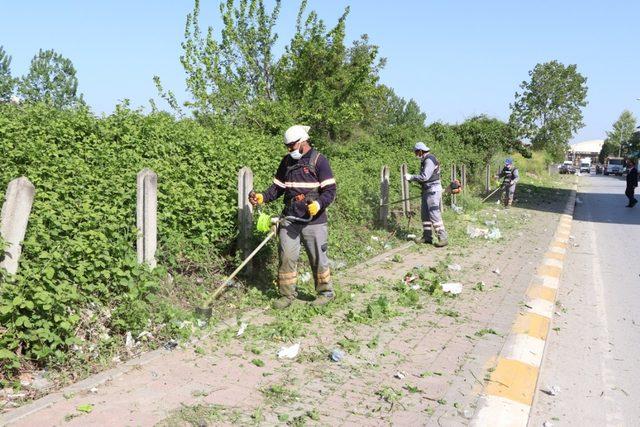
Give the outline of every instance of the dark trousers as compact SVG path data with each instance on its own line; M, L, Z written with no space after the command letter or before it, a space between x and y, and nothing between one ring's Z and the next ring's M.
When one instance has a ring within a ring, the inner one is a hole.
M635 187L630 187L628 186L625 191L625 194L629 200L629 204L632 204L637 202L637 201L634 196Z

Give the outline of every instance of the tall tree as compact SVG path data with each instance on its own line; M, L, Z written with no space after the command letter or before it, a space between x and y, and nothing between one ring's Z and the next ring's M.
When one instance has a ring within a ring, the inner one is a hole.
M240 0L237 8L234 0L226 0L219 4L223 25L220 35L217 39L210 25L204 35L200 26L200 0L195 0L192 12L186 16L185 39L182 43L183 54L180 59L187 76L186 81L187 89L192 99L186 103L200 118L211 117L237 123L245 110L253 103L275 101L272 47L278 38L273 29L279 14L281 1L277 0L272 11L267 11L262 0ZM179 108L172 93L164 91L159 77L155 75L154 80L162 97L175 109Z
M78 80L76 76L76 71L71 61L53 50L44 50L40 49L31 62L28 74L21 79L18 84L18 91L24 98L25 102L43 102L58 108L73 107L83 103L82 96L77 93Z
M508 152L514 150L518 150L522 152L522 146L516 136L515 128L510 124L496 118L492 118L485 115L473 117L456 126L455 129L466 149L475 153L471 158L482 159L482 166L490 162L493 156L501 152Z
M611 131L607 132L606 142L610 144L614 149L618 156L625 155L629 147L629 142L631 138L636 130L637 122L635 116L628 110L624 110L619 117L617 121L613 123Z
M7 55L3 47L4 46L0 46L0 102L8 102L10 99L13 93L16 81L12 76L10 67L11 61L11 56Z
M345 137L364 120L370 98L376 94L379 70L384 66L386 60L378 58L378 47L369 43L367 35L363 35L348 48L345 44L345 27L349 9L347 7L335 26L330 30L313 10L306 15L305 10L307 2L303 0L300 7L296 24L296 32L279 63L276 81L279 96L290 104L298 119L314 126L319 133L332 140Z
M584 126L582 110L587 104L586 98L587 92L586 78L579 73L575 64L566 66L555 60L541 64L537 64L529 73L530 81L523 81L520 86L522 93L516 92L514 103L510 105L512 111L510 120L516 127L522 137L529 138L534 149L544 149L556 160L562 158L568 145L568 141L577 130Z

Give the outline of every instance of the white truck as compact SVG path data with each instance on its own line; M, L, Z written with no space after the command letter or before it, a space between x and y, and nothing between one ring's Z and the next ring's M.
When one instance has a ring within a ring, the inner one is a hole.
M611 175L609 174L618 175L622 175L623 171L623 157L607 157L605 161L606 165L604 171L604 175Z
M589 174L591 170L591 159L592 158L589 157L581 159L580 164L580 173L585 173Z

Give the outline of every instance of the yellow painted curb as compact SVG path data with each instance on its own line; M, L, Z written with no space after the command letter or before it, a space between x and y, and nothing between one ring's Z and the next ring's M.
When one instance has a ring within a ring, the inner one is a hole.
M538 286L531 287L527 293L527 295L530 299L534 299L538 298L546 300L554 303L556 295L556 290L552 288L538 285Z
M529 312L528 313L524 313L517 318L512 330L513 333L518 334L525 334L540 339L545 340L546 337L549 330L550 323L550 319L545 316Z
M488 384L485 389L486 394L496 396L504 397L531 406L538 374L538 368L532 366L519 361L499 358L495 369L492 373Z
M526 292L525 305L528 310L517 317L498 358L495 368L485 386L483 394L479 400L479 406L471 422L473 426L487 426L526 425L531 410L545 347L551 324L559 280L561 276L572 225L576 197L577 179L564 211L559 220L555 234Z

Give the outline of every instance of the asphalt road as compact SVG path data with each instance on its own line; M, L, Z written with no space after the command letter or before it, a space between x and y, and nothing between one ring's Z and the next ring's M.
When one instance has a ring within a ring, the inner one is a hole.
M558 295L558 301L546 350L530 419L529 426L541 426L545 421L555 426L640 426L640 264L638 259L640 246L640 205L626 209L625 184L624 178L592 175L580 177L571 244L568 250ZM544 392L555 386L558 390L555 396Z

